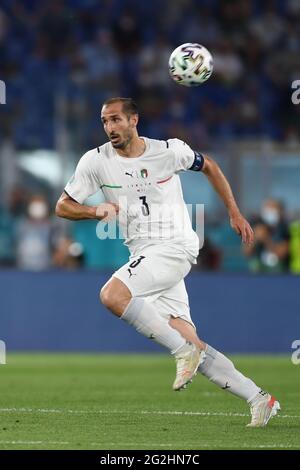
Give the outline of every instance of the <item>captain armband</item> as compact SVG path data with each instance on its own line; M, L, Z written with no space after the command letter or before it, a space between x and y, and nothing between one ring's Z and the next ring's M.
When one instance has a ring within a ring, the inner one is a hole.
M196 171L201 171L203 167L204 163L204 156L200 152L194 151L194 161L192 165L189 169L189 170Z

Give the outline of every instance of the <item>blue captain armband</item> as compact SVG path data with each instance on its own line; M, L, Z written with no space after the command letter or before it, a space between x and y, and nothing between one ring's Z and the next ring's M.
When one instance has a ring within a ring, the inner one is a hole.
M189 170L196 171L201 171L203 167L204 163L204 157L200 152L194 151L194 155L195 155L193 164L192 165L189 169Z

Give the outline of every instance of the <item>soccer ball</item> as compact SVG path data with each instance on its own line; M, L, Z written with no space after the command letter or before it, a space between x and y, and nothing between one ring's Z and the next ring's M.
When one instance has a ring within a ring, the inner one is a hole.
M171 54L169 60L169 72L172 79L179 84L186 86L197 86L203 83L211 76L213 69L213 58L209 51L202 45L195 43L185 43L176 48Z

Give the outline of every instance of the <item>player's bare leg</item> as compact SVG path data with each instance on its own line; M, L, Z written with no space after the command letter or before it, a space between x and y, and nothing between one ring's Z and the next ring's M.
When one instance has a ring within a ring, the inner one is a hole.
M103 286L100 292L100 299L103 304L114 314L119 317L121 317L130 302L132 298L131 292L125 284L120 280L116 278L113 278L109 281Z
M225 390L227 390L237 396L246 400L250 406L251 416L251 422L246 426L251 427L262 427L266 425L273 416L275 416L280 409L280 404L274 397L260 389L253 381L242 374L235 368L233 363L225 356L200 340L193 326L181 318L175 318L171 317L169 322L171 326L179 331L182 336L195 344L201 349L205 349L206 353L203 363L199 366L199 371L211 381Z
M174 328L169 324L168 320L160 315L146 298L138 297L132 297L130 290L122 281L114 277L101 289L100 296L101 302L114 314L134 327L140 333L149 338L154 340L164 347L168 348L175 358L177 365L177 372L175 381L173 385L173 390L179 390L185 387L191 380L196 373L200 364L204 359L204 352L192 341L188 341Z
M199 349L204 350L206 349L206 343L200 340L197 334L196 330L190 323L185 320L181 318L177 317L176 318L171 316L170 321L169 319L169 324L174 328L188 341L196 345Z

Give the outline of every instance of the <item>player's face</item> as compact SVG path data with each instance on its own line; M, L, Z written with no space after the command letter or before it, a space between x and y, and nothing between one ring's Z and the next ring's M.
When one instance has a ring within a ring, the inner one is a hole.
M128 116L124 113L122 107L122 103L115 103L110 105L104 105L102 109L101 115L101 119L104 127L104 130L111 142L114 148L125 149L132 139L136 128L137 120L137 115Z

